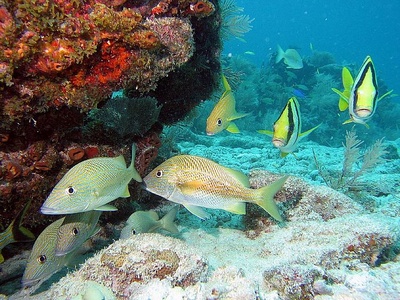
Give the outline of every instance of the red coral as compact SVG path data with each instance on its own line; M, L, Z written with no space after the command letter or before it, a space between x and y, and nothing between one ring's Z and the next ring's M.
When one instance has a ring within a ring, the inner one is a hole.
M151 162L158 156L158 150L161 146L161 141L159 137L159 133L155 131L150 131L145 136L140 138L137 142L137 153L135 161L135 166L137 170L142 177L146 174L146 171Z

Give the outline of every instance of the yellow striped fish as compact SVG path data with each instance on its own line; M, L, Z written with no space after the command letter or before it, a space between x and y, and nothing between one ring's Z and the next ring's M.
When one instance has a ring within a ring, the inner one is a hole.
M57 240L57 233L65 218L64 217L52 223L44 229L42 233L38 237L34 244L27 263L22 279L22 286L31 286L39 282L47 279L53 274L60 270L68 263L75 253L74 251L69 254L64 256L55 256L55 247Z
M273 145L281 151L281 157L285 157L288 153L292 153L298 146L298 142L303 138L308 135L317 128L321 125L321 124L305 132L301 133L301 118L300 109L298 101L295 97L291 97L288 101L286 105L281 113L279 117L275 122L273 126L273 132L268 130L258 130L259 133L265 134L273 137L272 140Z
M349 109L350 119L345 121L343 125L352 122L362 124L368 127L366 122L374 115L378 101L391 94L393 90L386 93L382 96L378 98L378 89L377 78L373 62L370 56L367 56L364 61L356 78L353 80L350 71L344 67L342 73L342 78L344 89L343 93L333 87L332 90L340 96L339 103L339 109L342 111Z
M281 189L288 176L284 176L270 185L257 189L251 189L247 176L240 172L222 166L208 159L196 156L186 155L179 155L169 159L157 167L144 178L144 182L147 190L175 203L180 203L192 213L202 219L207 219L210 215L201 208L223 209L236 214L246 214L246 209L245 202L253 203L260 206L274 218L279 221L283 221L273 197Z
M224 130L226 130L232 133L238 133L240 132L238 128L232 121L249 115L246 113L238 113L236 110L236 102L233 93L229 84L224 75L222 75L223 84L225 91L218 102L215 106L207 119L206 124L206 131L207 135L213 135L218 133Z
M120 197L130 197L128 185L132 178L139 182L143 181L134 166L136 147L134 143L132 146L132 157L130 166L126 169L126 163L122 155L113 158L109 157L102 157L94 158L83 161L71 168L57 184L52 191L41 208L41 213L50 215L61 214L70 214L93 210L112 211L117 208L106 204Z
M102 211L89 211L83 213L71 214L67 215L64 220L57 233L57 239L55 247L55 256L62 256L67 254L79 248L85 241L98 232L100 228L96 226Z
M29 208L31 201L28 201L23 208L9 225L5 231L0 233L0 263L4 262L4 258L2 254L1 255L1 250L6 246L11 243L18 242L27 242L35 240L35 237L31 231L22 226L22 221L26 213Z

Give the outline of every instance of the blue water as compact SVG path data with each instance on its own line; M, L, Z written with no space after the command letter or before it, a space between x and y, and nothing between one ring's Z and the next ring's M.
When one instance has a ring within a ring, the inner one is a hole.
M257 55L247 58L257 64L267 61L269 56L276 51L276 45L279 44L285 49L290 46L295 46L303 57L311 54L310 42L315 50L333 53L337 63L356 63L359 67L367 54L372 56L379 77L392 89L400 91L400 20L399 16L400 8L400 1L384 1L380 2L351 0L347 1L336 0L324 1L312 0L268 1L261 0L255 1L237 0L236 5L244 8L243 13L255 19L252 23L253 29L244 36L247 43L234 39L225 43L224 53L242 54L246 51L253 51Z

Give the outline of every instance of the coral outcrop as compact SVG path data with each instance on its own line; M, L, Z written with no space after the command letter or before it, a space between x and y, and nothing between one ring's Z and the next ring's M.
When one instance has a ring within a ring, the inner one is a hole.
M32 197L33 202L26 220L32 228L38 226L37 232L49 221L37 213L40 206L56 183L70 167L83 160L98 156L112 156L126 153L129 160L129 148L133 141L139 143L136 168L144 174L151 161L156 157L160 142L160 124L155 130L153 125L159 121L170 124L183 117L195 106L210 95L219 81L219 56L221 45L219 40L218 5L208 1L187 0L183 1L111 1L95 0L73 1L22 0L8 1L0 1L0 203L4 209L0 213L0 232L10 223L14 214ZM121 116L121 124L116 118L111 126L117 134L106 134L99 125L101 120L93 120L87 117L93 109L101 109L117 90L122 90L123 94L131 100L131 111L141 105L136 114L150 107L154 112L148 119L143 113L134 128L126 128L136 115ZM176 93L184 89L185 93L176 98ZM152 99L149 103L140 99Z

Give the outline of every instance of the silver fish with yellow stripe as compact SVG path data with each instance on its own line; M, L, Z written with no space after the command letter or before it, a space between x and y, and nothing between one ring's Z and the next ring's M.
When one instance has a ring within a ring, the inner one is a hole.
M238 133L240 132L237 126L232 122L235 120L244 117L248 115L248 113L238 113L236 110L236 101L234 95L228 82L224 75L222 75L223 85L225 89L223 94L217 104L215 105L206 122L206 131L207 135L214 135L224 130L233 133Z
M279 117L275 122L273 126L273 131L265 130L258 130L258 132L267 135L272 136L272 142L275 147L279 149L282 157L284 157L288 154L293 152L298 146L300 140L308 135L321 125L321 124L305 132L301 133L302 126L299 102L295 97L291 97L288 101L286 105L282 111Z
M14 219L9 225L5 231L0 233L0 263L4 262L4 258L2 254L1 255L1 250L9 244L16 242L27 242L35 240L33 233L26 228L22 226L22 222L25 215L30 206L31 200L24 205L24 206Z
M71 168L57 184L52 191L40 209L41 213L53 215L58 214L67 214L78 213L92 210L113 211L117 208L106 204L120 197L130 197L128 185L132 178L141 183L142 179L134 167L136 147L134 143L132 146L132 157L130 166L126 168L125 158L121 155L117 157L102 157L94 158L83 161Z
M342 92L334 88L331 89L340 96L339 101L339 107L340 111L349 110L350 119L345 121L343 125L352 122L362 124L368 127L367 122L372 117L376 110L377 104L380 100L392 93L392 90L386 93L382 96L378 98L378 86L376 73L373 62L370 56L367 56L364 61L355 79L353 80L351 73L346 67L343 68L342 73L342 79L344 91Z
M74 214L70 214L66 216L57 233L57 239L55 247L55 256L62 256L67 254L77 249L88 239L92 236L96 234L100 229L97 225L99 218L103 211L89 211L81 213Z
M178 155L167 160L157 167L144 178L144 182L147 190L175 203L180 203L192 213L202 219L207 219L210 215L201 208L223 209L236 214L246 214L246 208L245 203L248 202L259 205L275 219L279 221L283 221L273 197L281 189L288 176L284 176L270 185L257 189L251 189L249 182L248 177L241 172L224 167L208 159L201 157L189 155Z

